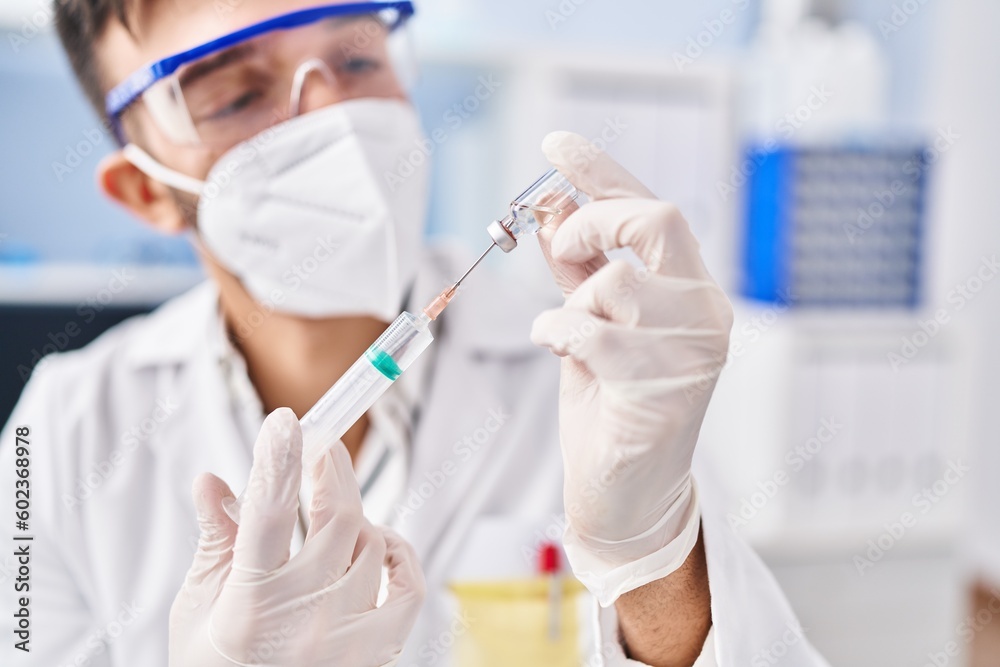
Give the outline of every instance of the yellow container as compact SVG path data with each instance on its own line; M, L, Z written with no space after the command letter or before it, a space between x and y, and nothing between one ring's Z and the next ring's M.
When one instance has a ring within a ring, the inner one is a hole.
M551 583L549 579L540 577L531 579L488 582L456 582L449 586L470 621L469 630L457 639L455 650L455 666L460 667L577 667L582 664L580 641L579 596L586 589L577 581L569 577L560 577L559 632L554 640L550 634L552 607L550 600Z

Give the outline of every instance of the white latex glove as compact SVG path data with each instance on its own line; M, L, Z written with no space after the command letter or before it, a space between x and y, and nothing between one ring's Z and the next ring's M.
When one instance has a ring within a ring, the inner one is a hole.
M565 470L564 498L568 526L564 538L568 559L576 575L605 607L624 593L671 574L681 566L696 544L700 527L698 505L690 473L695 444L718 374L725 362L733 319L730 301L708 273L699 255L699 245L677 208L659 200L621 166L578 135L559 131L546 137L542 149L552 165L593 201L551 222L538 234L545 255L566 299L564 307L541 314L534 323L531 340L563 356L560 398L560 434ZM648 267L639 271L625 261L608 262L603 251L630 246Z
M266 419L254 448L254 461L239 527L222 509L222 500L233 495L225 482L208 473L198 478L193 489L201 531L198 552L170 612L170 667L230 667L237 664L282 667L371 667L393 664L410 633L424 596L424 580L413 548L394 533L372 526L363 516L361 498L348 453L341 443L316 464L309 530L302 550L289 559L291 538L297 520L298 494L301 481L301 430L292 410L278 409ZM375 607L382 579L383 562L388 568L388 595L382 606Z

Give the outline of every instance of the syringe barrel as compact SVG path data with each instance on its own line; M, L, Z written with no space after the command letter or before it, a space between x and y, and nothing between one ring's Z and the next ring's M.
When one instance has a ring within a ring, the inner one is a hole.
M377 340L317 402L300 420L303 434L303 461L306 472L347 432L388 388L434 340L428 328L426 319L404 311Z
M375 402L434 340L428 328L429 317L403 312L389 327L317 402L300 420L303 438L303 475L310 475L314 465L372 406ZM247 493L245 489L237 499L224 504L224 508L233 520L239 524L240 509Z
M543 175L511 202L509 214L502 220L496 222L488 227L489 234L501 249L508 252L516 246L519 239L527 235L536 233L555 216L561 214L579 198L579 192L557 169L551 169Z

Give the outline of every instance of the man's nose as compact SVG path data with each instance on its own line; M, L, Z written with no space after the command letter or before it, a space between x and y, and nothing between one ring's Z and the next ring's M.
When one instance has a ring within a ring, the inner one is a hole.
M291 118L303 114L343 101L343 96L335 76L330 70L326 63L316 57L304 62L297 68L293 80L289 110Z

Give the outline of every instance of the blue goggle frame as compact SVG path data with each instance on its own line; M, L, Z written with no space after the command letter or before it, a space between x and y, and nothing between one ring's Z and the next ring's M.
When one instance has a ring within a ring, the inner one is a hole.
M155 83L173 74L183 65L273 31L294 28L332 17L370 14L390 10L398 12L395 21L386 27L391 31L397 29L413 16L415 9L411 1L372 1L318 6L277 16L230 33L193 48L177 53L154 62L133 73L108 93L105 102L105 109L116 137L121 144L126 143L120 120L121 114Z

